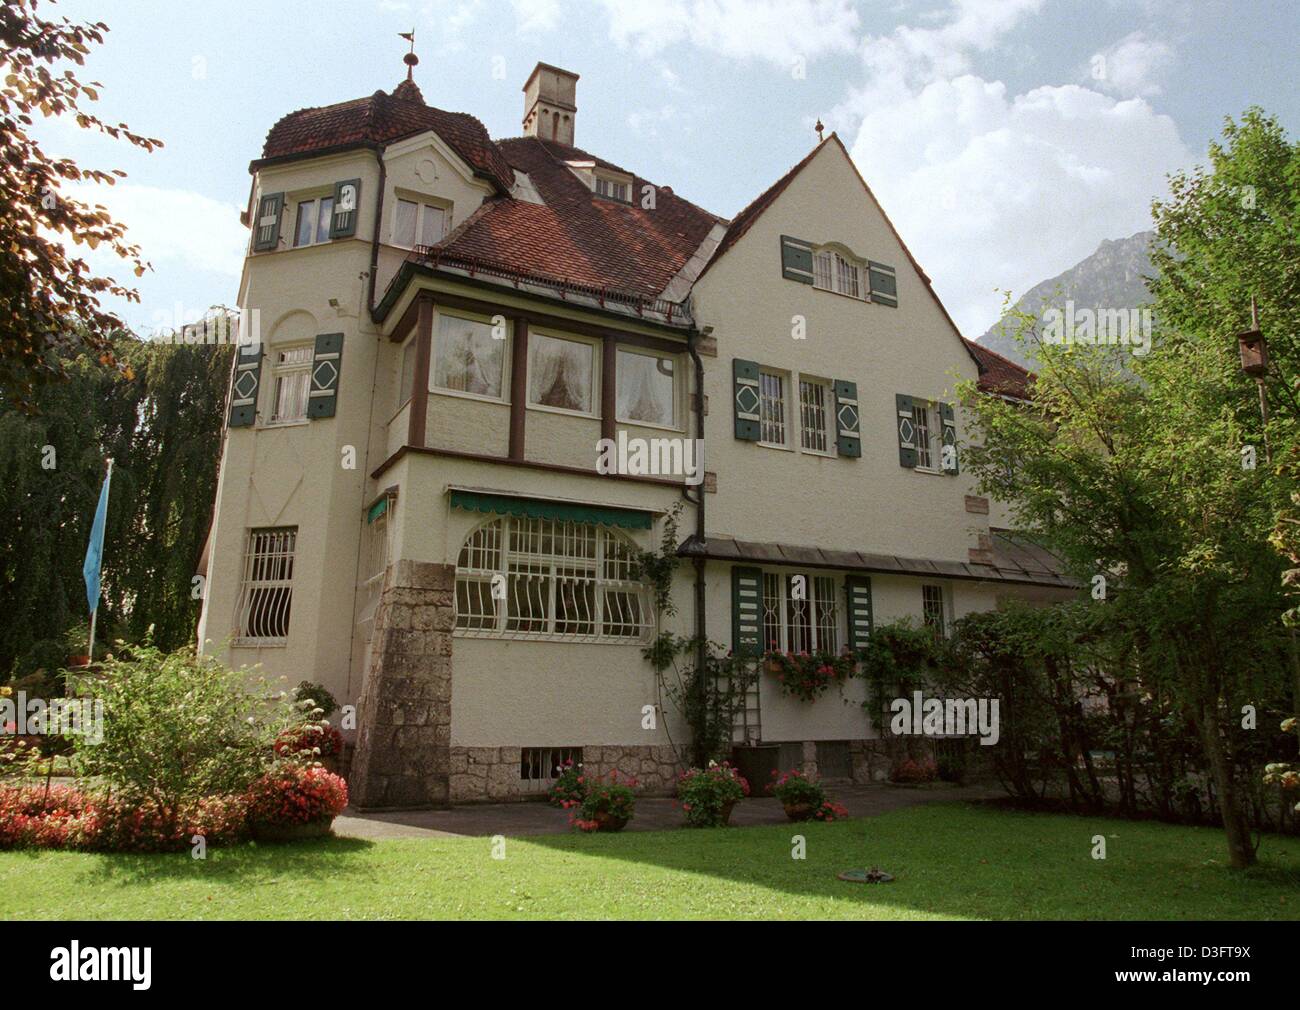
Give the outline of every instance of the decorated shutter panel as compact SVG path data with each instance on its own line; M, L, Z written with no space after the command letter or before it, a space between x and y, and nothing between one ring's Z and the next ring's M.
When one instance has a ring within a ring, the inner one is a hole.
M342 332L316 335L307 414L311 418L335 416L343 337Z
M783 234L780 240L781 244L782 273L785 278L812 285L813 281L812 244Z
M891 307L897 307L898 303L897 296L896 275L894 267L869 260L868 265L869 286L871 301Z
M856 384L850 381L837 379L833 384L836 402L835 407L836 430L837 434L836 443L837 451L840 456L856 458L861 456L859 409Z
M228 423L229 427L251 426L255 423L262 358L262 345L258 343L238 344Z
M941 465L944 472L954 475L958 473L958 464L956 446L956 430L954 409L950 403L939 403L942 426L942 436Z
M848 575L845 580L845 588L847 608L848 643L851 649L856 650L865 646L873 628L871 580L868 576L858 575Z
M733 358L734 401L735 421L735 438L756 441L760 438L760 418L759 363Z
M898 437L900 465L907 468L915 468L918 462L917 435L913 412L914 404L913 398L904 394L896 394L896 424Z
M761 569L737 566L732 568L732 650L734 655L756 656L762 653L762 574Z
M284 203L284 193L274 193L261 196L256 217L253 251L256 252L271 251L277 248L279 241L281 216Z
M355 236L359 209L360 178L337 182L334 187L333 208L329 235L331 239Z

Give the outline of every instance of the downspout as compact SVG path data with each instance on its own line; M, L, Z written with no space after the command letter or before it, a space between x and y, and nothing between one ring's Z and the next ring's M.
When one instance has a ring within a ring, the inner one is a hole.
M697 669L702 675L696 680L702 689L703 685L702 673L707 668L708 656L706 608L705 558L696 556L693 560L695 569L695 624L697 639ZM698 351L698 332L693 325L687 336L688 352L694 364L695 378L695 400L694 404L695 428L700 466L704 467L704 367ZM704 472L696 489L696 527L695 536L702 550L705 546L705 501Z
M373 313L375 305L376 279L378 263L384 191L386 183L386 164L384 159L385 145L379 145L374 150L379 176L376 199L376 210L373 231L368 283L367 310L373 322Z

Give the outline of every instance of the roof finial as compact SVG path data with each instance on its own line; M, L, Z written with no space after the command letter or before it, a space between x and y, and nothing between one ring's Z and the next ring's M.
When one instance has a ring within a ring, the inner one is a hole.
M410 51L402 58L407 67L407 81L412 81L413 67L419 63L419 59L414 52L415 34L415 28L413 27L410 33L399 33L399 36L410 42Z
M823 136L824 126L819 117L815 124L815 131L817 132L819 143L823 142Z

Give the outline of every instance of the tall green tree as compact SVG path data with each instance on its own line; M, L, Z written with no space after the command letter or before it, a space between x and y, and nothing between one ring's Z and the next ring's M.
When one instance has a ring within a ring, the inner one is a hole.
M1150 355L1133 360L1126 347L1049 344L1036 317L1017 319L1022 338L1033 342L1041 365L1030 408L967 393L975 418L975 443L966 454L985 491L1012 503L1022 527L1036 532L1084 584L1096 605L1120 608L1123 619L1107 625L1129 638L1148 686L1174 694L1196 731L1214 782L1231 863L1242 868L1256 859L1240 782L1259 771L1241 766L1250 705L1289 689L1291 648L1282 620L1287 604L1282 585L1283 560L1269 540L1294 483L1266 461L1256 388L1237 363L1236 332L1246 327L1253 293L1269 326L1294 334L1300 311L1295 242L1296 152L1274 120L1252 109L1210 151L1211 167L1172 177L1170 199L1154 205L1161 279L1153 286L1157 326ZM1295 445L1295 406L1270 383L1269 396L1276 401L1268 435L1274 453ZM1273 359L1279 388L1295 375L1298 358L1293 337L1278 339Z

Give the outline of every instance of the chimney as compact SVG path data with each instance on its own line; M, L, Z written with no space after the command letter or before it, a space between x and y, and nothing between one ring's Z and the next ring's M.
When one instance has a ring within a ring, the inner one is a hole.
M552 141L570 147L574 146L574 130L576 115L576 85L579 75L544 63L538 62L523 88L525 96L525 111L523 126L525 135Z

